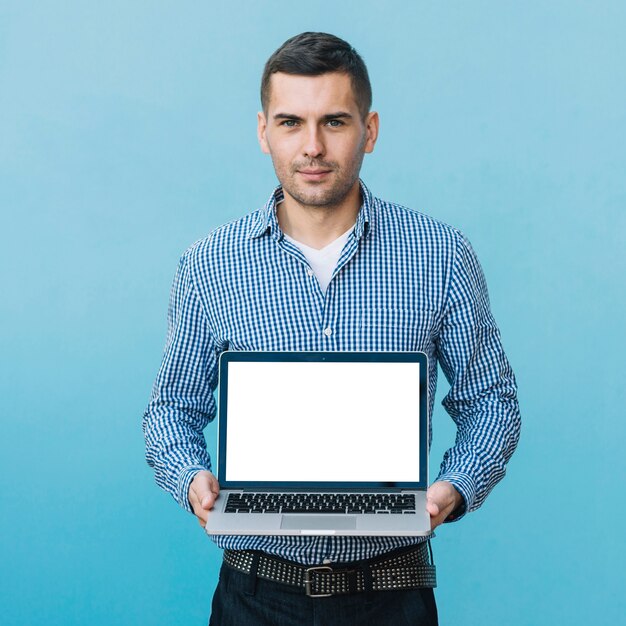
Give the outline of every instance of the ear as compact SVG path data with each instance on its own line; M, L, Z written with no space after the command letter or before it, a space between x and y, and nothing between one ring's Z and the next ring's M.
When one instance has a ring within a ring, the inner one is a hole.
M260 146L262 151L266 154L270 154L269 145L266 138L267 122L265 115L262 111L257 113L257 135Z
M365 153L372 153L378 136L379 128L379 117L377 112L373 111L368 114L365 120L366 134L366 140L364 148Z

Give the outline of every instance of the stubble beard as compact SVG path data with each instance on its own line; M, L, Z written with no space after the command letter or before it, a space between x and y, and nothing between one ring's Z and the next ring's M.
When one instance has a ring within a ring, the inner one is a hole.
M284 191L290 195L297 203L304 207L330 210L341 205L358 179L361 166L364 156L362 143L354 159L349 164L348 169L343 169L335 162L318 160L291 164L286 168L278 167L274 160L274 167L278 178ZM302 169L316 169L331 170L332 181L308 182L299 179L298 170Z

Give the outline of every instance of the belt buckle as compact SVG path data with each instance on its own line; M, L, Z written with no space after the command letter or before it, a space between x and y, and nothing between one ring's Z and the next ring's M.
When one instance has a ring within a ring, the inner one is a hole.
M318 571L322 571L331 572L333 571L332 567L328 566L314 566L305 569L303 579L305 588L305 592L308 597L318 598L321 597L329 597L333 595L332 593L320 594L315 594L311 592L311 587L312 583L311 572Z

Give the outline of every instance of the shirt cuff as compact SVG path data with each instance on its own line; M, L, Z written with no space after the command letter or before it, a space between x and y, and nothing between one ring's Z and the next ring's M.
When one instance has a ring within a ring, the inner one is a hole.
M179 476L177 490L177 500L182 507L189 512L193 514L193 508L192 508L188 498L189 490L190 485L197 473L201 471L210 471L207 467L197 465L199 466L190 466L183 469Z
M443 523L460 520L466 513L472 510L472 506L475 500L476 494L476 486L472 477L466 473L450 471L440 474L435 481L443 481L451 483L462 497L463 501L461 505L450 514Z

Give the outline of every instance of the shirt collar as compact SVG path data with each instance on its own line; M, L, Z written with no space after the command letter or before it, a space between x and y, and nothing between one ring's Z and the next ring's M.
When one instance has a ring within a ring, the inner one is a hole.
M278 185L273 191L269 199L251 226L249 233L249 238L256 238L266 234L269 230L269 235L278 241L282 238L283 234L279 226L276 214L276 207L284 198L284 194L282 186ZM362 203L355 223L354 234L356 239L360 239L363 234L368 238L371 233L373 225L373 217L374 199L371 193L363 181L359 179Z

